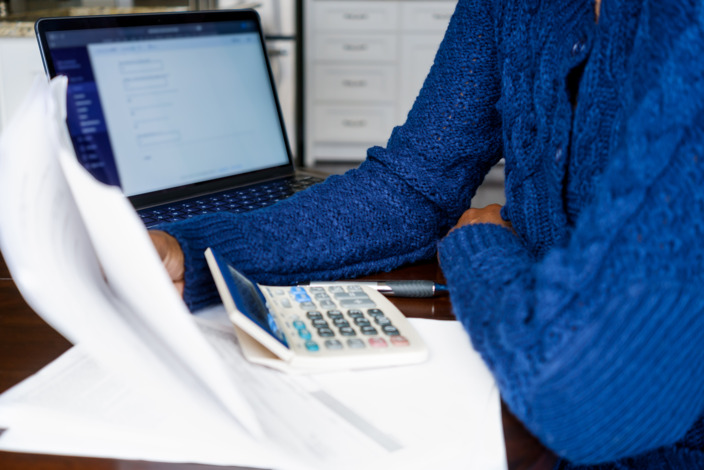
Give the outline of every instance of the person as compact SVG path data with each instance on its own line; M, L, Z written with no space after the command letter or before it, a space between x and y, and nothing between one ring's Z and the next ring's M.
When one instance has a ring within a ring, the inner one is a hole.
M152 237L174 280L183 287L186 302L195 309L217 300L203 257L204 248L212 246L258 282L289 284L311 279L342 279L389 269L438 255L449 286L453 310L495 377L505 403L540 441L560 457L557 468L641 469L704 469L704 243L704 8L700 1L604 0L600 6L592 0L459 0L432 68L404 124L394 129L385 147L372 147L360 167L264 209L237 215L220 213L165 226ZM488 170L504 157L506 205L467 209Z

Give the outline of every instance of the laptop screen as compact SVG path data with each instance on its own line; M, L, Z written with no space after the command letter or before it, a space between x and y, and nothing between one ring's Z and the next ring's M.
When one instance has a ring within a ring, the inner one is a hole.
M51 64L50 75L68 75L67 118L69 131L79 160L97 178L106 183L120 186L127 196L137 196L290 164L289 153L256 17L241 20L183 22L130 26L66 29L44 32L45 60Z

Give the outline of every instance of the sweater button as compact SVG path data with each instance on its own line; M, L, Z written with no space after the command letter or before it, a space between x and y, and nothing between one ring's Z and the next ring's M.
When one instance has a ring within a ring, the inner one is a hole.
M586 42L583 38L573 44L572 49L572 55L575 56L583 52L586 46Z
M562 146L558 146L558 147L555 153L555 162L559 163L562 159L563 155L563 151Z

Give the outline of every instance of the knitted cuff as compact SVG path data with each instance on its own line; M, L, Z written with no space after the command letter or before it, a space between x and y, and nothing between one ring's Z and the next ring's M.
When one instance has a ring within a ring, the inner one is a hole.
M201 235L207 220L203 217L200 224L179 223L167 224L156 228L162 230L176 238L180 245L184 255L185 266L184 279L184 300L191 311L196 311L209 305L219 302L219 298L204 256L205 249L210 245Z
M443 252L448 252L450 258L480 255L487 250L498 247L514 247L524 250L518 237L507 228L494 224L482 223L480 224L468 225L452 231L440 242L439 248L441 252L441 258Z

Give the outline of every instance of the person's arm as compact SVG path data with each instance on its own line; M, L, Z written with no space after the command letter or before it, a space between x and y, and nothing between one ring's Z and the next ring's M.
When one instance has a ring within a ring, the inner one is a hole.
M542 259L533 258L517 235L494 223L472 223L452 231L440 244L440 261L449 285L454 312L470 334L474 347L481 353L496 378L504 400L519 419L551 450L576 463L599 463L635 455L677 442L704 412L704 242L704 101L693 85L704 76L704 67L687 59L692 43L683 41L673 48L661 69L669 75L642 77L642 83L649 85L647 94L634 95L624 120L622 143L613 155L592 203L582 212L567 244L552 250Z
M368 158L359 168L341 176L335 176L271 207L237 215L220 213L160 227L178 240L185 258L185 299L193 310L217 299L203 256L204 249L211 246L237 267L257 281L275 284L287 284L310 279L347 278L394 267L434 255L438 238L444 235L464 210L489 169L500 159L500 122L495 105L499 95L499 82L491 11L483 1L461 0L437 55L435 63L405 124L394 130L386 148L376 147L369 150Z

